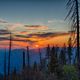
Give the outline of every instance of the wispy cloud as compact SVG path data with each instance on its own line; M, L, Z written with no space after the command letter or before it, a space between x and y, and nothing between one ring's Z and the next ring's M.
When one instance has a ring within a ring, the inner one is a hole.
M5 29L7 29L11 31L12 32L17 32L15 31L20 32L25 31L29 32L30 31L34 32L35 31L48 30L48 26L42 25L43 24L39 25L35 24L36 25L28 25L20 22L16 23L12 23L6 20L2 19L0 19L0 25L2 26L3 25ZM6 24L5 25L5 23L6 23Z
M25 29L32 30L47 30L48 28L48 26L40 25L25 25L23 26L27 28Z
M52 24L57 23L66 23L62 20L54 19L50 20L48 20L48 23L54 23Z
M9 30L14 31L16 31L16 29L24 26L23 24L19 23L9 23L7 26Z
M3 23L8 23L6 20L2 19L0 19L0 23L2 24Z
M9 34L9 31L7 30L1 29L0 31L0 35Z
M67 22L61 19L57 19L53 18L54 19L51 19L47 21L48 25L48 27L49 25L52 30L53 28L53 31L58 31L65 32L63 31L67 32L69 32L67 31L71 28L70 27L67 23Z
M67 43L67 41L69 37L69 33L42 33L42 34L40 33L40 34L38 33L37 34L35 33L35 34L28 34L28 36L26 35L24 37L23 35L15 35L12 37L13 48L14 46L19 45L17 47L22 47L23 46L23 47L26 47L28 44L31 48L34 48L35 47L35 45L39 45L39 47L44 47L44 46L47 46L49 43L50 45L58 45L58 46L62 46L64 43ZM9 39L10 37L9 36L8 37L0 37L0 39L1 41L0 42L3 45L3 44L6 44L4 45L5 46L5 45L8 46L9 43ZM44 44L45 43L45 44ZM6 45L7 44L7 45Z

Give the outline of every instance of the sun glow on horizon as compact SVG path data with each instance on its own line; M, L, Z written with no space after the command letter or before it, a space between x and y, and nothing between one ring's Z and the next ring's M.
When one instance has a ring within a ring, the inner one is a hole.
M12 42L12 48L26 48L24 47L28 46L32 49L36 49L35 48L37 49L39 48L43 48L47 46L48 46L48 44L51 46L56 46L57 45L59 47L63 47L65 43L66 47L67 46L69 37L71 36L68 34L64 35L66 34L59 35L61 34L59 34L55 36L53 35L54 36L50 35L52 36L43 37L39 36L27 38L17 38L19 37L15 38L14 37L14 41L13 39ZM0 42L0 48L3 47L8 47L9 45L9 40L3 40L1 41ZM27 42L24 41L27 40ZM17 39L16 41L15 39Z
M39 45L37 44L34 46L37 48L39 48Z

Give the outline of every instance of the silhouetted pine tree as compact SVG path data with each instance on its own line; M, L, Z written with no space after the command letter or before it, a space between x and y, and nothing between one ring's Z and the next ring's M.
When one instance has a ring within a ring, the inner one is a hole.
M29 51L29 47L27 45L27 64L28 62L27 67L30 68L30 56Z
M40 64L40 71L42 67L42 57L41 52L39 47L39 52Z
M25 52L23 50L23 71L25 67Z
M51 73L56 73L56 72L58 65L58 61L56 57L55 50L55 49L56 48L52 47L50 55L50 60L49 65L49 69Z
M6 75L6 50L5 48L4 60L4 80L7 80Z
M50 73L54 73L55 77L56 75L59 80L63 80L63 73L62 66L60 66L56 56L55 48L53 46L51 50L50 56L49 69Z
M59 53L59 47L56 46L55 49L56 58L58 59Z
M72 49L71 38L69 38L68 45L68 56L69 64L71 64L72 54Z
M66 65L66 55L64 54L66 54L62 48L59 55L59 60L60 64L65 65Z
M46 65L47 67L46 60L45 58L44 58L40 61L42 61L42 70L44 73L47 69L47 68Z
M33 67L33 71L37 71L38 67L36 62L34 62Z
M46 49L46 56L49 60L50 52L50 46L48 45Z

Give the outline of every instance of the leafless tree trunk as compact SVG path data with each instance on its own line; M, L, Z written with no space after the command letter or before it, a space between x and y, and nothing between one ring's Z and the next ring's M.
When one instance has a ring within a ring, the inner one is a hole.
M71 18L70 19L72 23L72 28L75 33L76 31L77 37L76 35L77 48L77 60L78 66L79 76L80 74L80 60L79 47L79 5L77 4L79 4L78 0L68 0L67 7L70 9L68 15L66 16ZM80 80L80 78L78 79Z
M4 60L4 80L6 80L6 50L5 48Z
M41 52L39 47L39 52L40 64L40 71L42 68L42 57Z
M23 71L25 67L25 52L23 50Z
M79 72L78 77L79 75L79 80L80 80L80 59L79 46L79 13L78 4L78 0L74 0L76 1L76 8L77 20L77 55L78 67Z
M9 49L8 61L8 80L10 80L10 63L11 51L12 40L12 36L10 31L10 38Z

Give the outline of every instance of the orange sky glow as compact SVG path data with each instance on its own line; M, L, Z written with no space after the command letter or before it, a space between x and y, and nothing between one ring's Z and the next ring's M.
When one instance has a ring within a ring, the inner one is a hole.
M59 47L63 47L65 43L66 47L68 43L68 40L70 36L69 34L62 34L62 35L60 35L58 34L57 36L54 36L52 35L52 36L47 36L47 37L33 36L29 38L17 38L17 39L20 39L21 41L18 40L18 41L15 41L14 40L12 41L12 48L26 48L28 45L30 48L43 48L43 47L46 47L47 45L50 45L50 46L59 46ZM7 47L8 48L9 47L9 40L2 40L2 41L0 41L0 48L6 48ZM15 38L16 38L16 37ZM23 41L24 40L24 41Z

